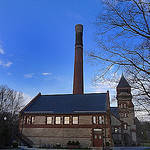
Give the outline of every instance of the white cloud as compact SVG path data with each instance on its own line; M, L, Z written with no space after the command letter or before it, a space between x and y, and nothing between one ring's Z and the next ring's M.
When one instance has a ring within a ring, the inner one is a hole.
M6 63L4 63L4 62L0 60L0 65L4 67L10 67L13 63L9 61Z
M0 54L4 54L4 51L1 47L0 50Z
M34 73L30 73L28 74L24 74L24 77L27 78L33 78Z
M45 72L41 74L44 76L52 75L52 73Z
M10 67L13 63L9 61L7 63L5 60L5 62L1 60L0 61L0 65L4 67ZM3 51L5 50L1 48L1 45L0 48L0 54L4 55L2 54L6 53Z
M4 67L10 67L13 63L9 61L9 62L3 64Z

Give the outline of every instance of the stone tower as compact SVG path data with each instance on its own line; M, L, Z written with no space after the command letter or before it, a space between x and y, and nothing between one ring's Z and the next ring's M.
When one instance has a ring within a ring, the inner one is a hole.
M123 75L122 75L118 85L117 88L117 96L118 108L119 112L120 120L123 121L124 134L128 135L125 137L127 141L127 144L131 144L136 143L136 126L134 124L135 115L134 112L134 106L132 102L131 86L129 84Z
M83 37L82 39L83 35L83 25L79 24L78 23L75 27L76 34L75 49L75 55L74 70L74 74L73 89L73 94L82 94L84 93L83 72Z
M117 87L117 96L118 104L120 119L130 125L134 124L133 120L135 116L134 115L134 106L132 102L131 86L128 83L124 76L122 74L122 76Z

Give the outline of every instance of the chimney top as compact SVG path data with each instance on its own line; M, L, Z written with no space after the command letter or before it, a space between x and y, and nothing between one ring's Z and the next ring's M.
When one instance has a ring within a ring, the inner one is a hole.
M75 31L78 32L83 32L83 25L81 24L76 24L75 27Z

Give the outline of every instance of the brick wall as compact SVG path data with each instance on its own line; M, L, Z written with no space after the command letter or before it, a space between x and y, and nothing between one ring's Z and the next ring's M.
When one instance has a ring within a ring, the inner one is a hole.
M92 124L92 116L80 116L79 119L79 123L82 124Z
M52 145L56 145L56 143L58 143L65 147L68 141L79 141L81 145L81 147L92 147L93 145L93 137L92 133L93 129L98 128L99 128L103 129L104 137L104 143L106 142L110 142L111 144L111 138L108 120L108 116L106 117L105 115L106 124L99 124L97 120L97 124L93 124L92 121L92 115L79 115L79 124L75 125L70 124L66 125L63 125L63 121L61 121L61 124L57 125L54 124L50 125L45 124L46 122L46 116L54 116L52 115L29 115L31 116L35 116L34 123L32 124L25 124L22 127L20 123L20 128L23 128L22 133L28 138L33 141L34 145L34 146L38 147L42 145L48 144ZM105 114L96 114L94 116L104 115ZM61 116L62 119L65 115L58 115L56 116ZM66 115L69 116L72 118L72 115Z
M92 132L90 128L24 128L23 130L23 134L27 137L32 140L35 146L38 146L46 144L50 144L55 145L57 143L61 144L62 146L66 146L68 141L80 141L81 146L84 147L88 147L92 145L91 137Z

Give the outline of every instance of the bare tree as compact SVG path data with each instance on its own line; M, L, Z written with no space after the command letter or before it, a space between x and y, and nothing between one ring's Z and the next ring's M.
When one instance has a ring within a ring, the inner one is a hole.
M18 113L22 107L23 105L24 97L23 99L23 94L7 87L8 86L0 86L0 140L0 147L7 146L12 142L17 134L18 128Z
M9 88L6 86L0 86L0 113L8 113L12 115L12 116L16 114L22 107L23 99L24 101L23 94L20 92L18 92L14 90Z
M89 51L89 58L98 61L103 67L96 78L96 82L97 81L115 80L117 73L125 73L133 88L133 94L136 98L136 102L146 110L150 115L150 0L105 0L103 3L104 9L103 13L99 15L96 22L97 28L97 33L96 40L98 47L94 50Z

